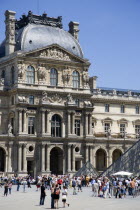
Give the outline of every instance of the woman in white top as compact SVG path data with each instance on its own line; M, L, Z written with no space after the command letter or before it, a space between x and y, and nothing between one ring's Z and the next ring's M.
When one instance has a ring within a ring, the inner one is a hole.
M68 195L66 187L64 185L62 195L63 208L65 208L65 204L67 204L69 207L69 204L67 202L67 193Z

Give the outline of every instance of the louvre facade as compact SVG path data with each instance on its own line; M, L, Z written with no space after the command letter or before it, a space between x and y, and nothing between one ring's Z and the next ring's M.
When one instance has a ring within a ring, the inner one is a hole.
M5 39L0 46L0 173L9 176L16 174L21 175L31 174L33 176L53 173L56 174L75 174L88 160L99 172L104 170L132 145L136 142L139 137L140 125L140 112L139 108L140 104L140 92L136 91L105 88L97 88L96 84L97 76L89 77L88 71L91 63L85 58L78 40L79 23L70 21L69 26L69 31L64 31L62 23L62 17L51 18L44 14L40 16L34 15L30 10L28 15L22 15L19 21L15 19L15 12L6 10L5 15Z

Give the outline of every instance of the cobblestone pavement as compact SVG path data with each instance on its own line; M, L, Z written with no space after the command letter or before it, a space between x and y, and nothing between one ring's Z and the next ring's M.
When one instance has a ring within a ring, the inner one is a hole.
M93 209L100 210L140 210L140 196L135 198L130 197L132 196L127 196L126 198L120 199L115 199L114 197L110 198L102 199L104 198L92 197L91 187L87 187L89 188L83 188L83 192L80 192L75 195L72 194L72 189L68 189L68 202L70 203L70 207L66 207L65 209L74 210L95 210ZM39 206L40 191L36 191L36 186L32 186L31 190L30 188L26 188L26 192L24 194L23 190L23 186L20 186L20 190L18 193L16 190L16 186L13 186L12 193L10 196L9 193L7 197L3 197L3 188L0 188L0 210L43 210L50 209L50 201L51 203L50 195L50 191L46 190L47 194L44 206ZM60 196L59 204L59 208L63 210L61 198Z

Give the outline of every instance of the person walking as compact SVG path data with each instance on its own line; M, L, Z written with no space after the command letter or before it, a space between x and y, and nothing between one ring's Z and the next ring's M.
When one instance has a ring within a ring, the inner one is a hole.
M12 187L12 183L11 181L8 185L9 193L10 195L11 193Z
M58 185L59 184L57 184L54 190L54 205L57 210L58 208L58 203L60 196L60 189Z
M17 191L19 191L20 185L21 184L19 179L16 180L17 184Z
M6 195L7 197L8 191L8 184L7 181L4 185L4 197Z
M64 209L66 204L67 204L68 208L70 204L68 203L67 202L67 194L68 196L67 190L65 185L63 188L62 197L63 207Z
M53 182L51 189L51 209L54 209L54 196L55 184Z
M44 205L45 198L46 194L44 183L42 183L41 188L40 202L40 205Z

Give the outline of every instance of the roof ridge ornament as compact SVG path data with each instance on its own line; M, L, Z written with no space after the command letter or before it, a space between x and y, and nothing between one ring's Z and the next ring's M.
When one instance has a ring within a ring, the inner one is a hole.
M30 11L29 10L28 15L23 14L21 18L19 19L21 20L16 20L16 30L17 30L29 24L30 23L44 25L48 26L57 27L62 29L63 28L62 21L62 16L58 16L57 18L49 17L48 17L46 13L44 13L41 15L35 15Z

